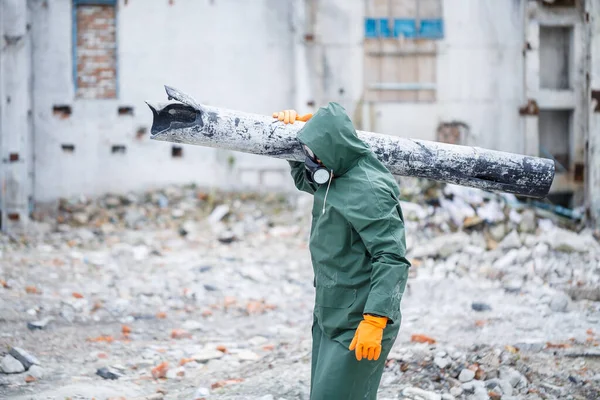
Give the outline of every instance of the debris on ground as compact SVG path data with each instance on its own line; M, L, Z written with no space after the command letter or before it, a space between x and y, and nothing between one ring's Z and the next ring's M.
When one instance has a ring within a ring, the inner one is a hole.
M220 193L187 185L146 192L60 200L58 207L37 210L27 233L0 236L0 398L29 399L34 392L38 397L107 398L119 396L130 399L286 399L309 398L312 309L314 298L313 275L307 244L311 217L311 197L300 193L280 194ZM494 194L452 185L407 185L401 185L411 275L402 302L402 328L386 363L379 393L381 399L445 400L512 399L600 399L600 302L600 246L592 232L581 227L577 219L505 194Z

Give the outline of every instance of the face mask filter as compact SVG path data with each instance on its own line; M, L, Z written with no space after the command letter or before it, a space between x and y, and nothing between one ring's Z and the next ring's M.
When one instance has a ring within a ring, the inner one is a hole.
M316 161L317 159L313 152L305 145L302 145L302 147L306 156L305 162L306 174L309 181L313 182L320 185L324 184L328 182L330 178L330 172L326 168Z

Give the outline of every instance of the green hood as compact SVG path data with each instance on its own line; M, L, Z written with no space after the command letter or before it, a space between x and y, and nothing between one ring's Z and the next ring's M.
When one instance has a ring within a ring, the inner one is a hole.
M370 153L369 147L359 139L352 123L342 106L336 103L330 103L327 107L320 108L317 112L305 125L298 134L299 141L308 146L327 168L333 171L336 176L341 176L353 167L361 157Z

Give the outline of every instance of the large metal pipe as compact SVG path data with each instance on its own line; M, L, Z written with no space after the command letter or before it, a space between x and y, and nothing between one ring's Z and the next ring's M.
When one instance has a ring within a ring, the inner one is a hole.
M537 198L545 197L549 192L555 173L553 160L467 146L454 145L422 140L416 140L361 131L357 131L359 137L367 143L392 174L425 178L493 191L507 192ZM168 98L176 101L158 105L148 104L153 112L152 139L180 143L219 148L285 159L302 161L304 157L295 136L304 123L285 124L267 116L201 105L185 93L166 86Z

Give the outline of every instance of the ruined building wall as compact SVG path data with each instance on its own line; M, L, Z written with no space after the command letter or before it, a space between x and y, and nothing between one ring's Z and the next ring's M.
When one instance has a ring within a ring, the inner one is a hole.
M163 83L180 88L205 104L265 114L292 106L305 113L333 100L345 106L359 128L393 135L466 144L513 152L540 155L541 146L571 171L558 180L559 189L580 190L584 182L573 183L583 161L584 127L573 123L582 119L578 93L570 95L571 88L580 88L582 72L573 66L585 55L576 43L586 31L573 19L578 11L556 8L532 14L530 9L543 7L538 1L450 0L262 0L247 2L224 0L186 2L162 0L28 0L31 35L31 90L35 161L34 197L37 202L80 194L95 195L109 191L120 192L177 183L194 183L225 188L291 188L286 162L212 149L152 142L149 138L150 114L143 101L164 101ZM550 63L541 59L557 58L565 62Z

